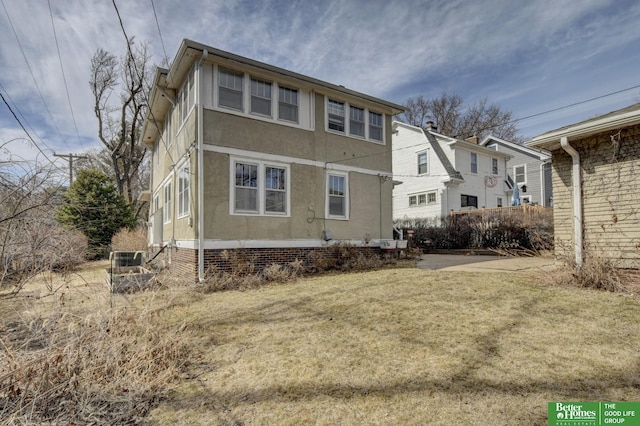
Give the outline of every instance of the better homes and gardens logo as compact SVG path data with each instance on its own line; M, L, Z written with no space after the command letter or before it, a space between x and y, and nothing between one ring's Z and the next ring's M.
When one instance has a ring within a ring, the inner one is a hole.
M596 426L618 424L623 424L626 426L634 425L635 426L640 425L640 402L550 402L548 405L548 426Z

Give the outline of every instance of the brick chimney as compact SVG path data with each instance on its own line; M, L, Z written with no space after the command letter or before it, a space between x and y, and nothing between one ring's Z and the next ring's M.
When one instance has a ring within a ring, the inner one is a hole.
M475 135L471 136L466 139L465 140L472 143L477 144L479 144L479 137Z

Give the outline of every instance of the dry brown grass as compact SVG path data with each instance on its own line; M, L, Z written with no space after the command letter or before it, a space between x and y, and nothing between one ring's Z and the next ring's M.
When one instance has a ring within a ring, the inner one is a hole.
M640 299L631 296L572 287L560 287L537 283L528 275L438 272L410 269L391 269L372 272L302 278L295 283L207 295L171 288L158 292L114 296L114 310L107 310L109 296L90 286L67 290L64 306L59 300L22 300L27 311L59 309L78 318L97 318L71 330L78 334L96 326L103 331L111 312L120 312L117 320L128 324L118 334L141 345L143 351L168 339L187 345L168 377L151 367L149 376L141 373L136 362L115 370L127 377L128 389L148 389L135 399L130 392L119 393L123 382L112 376L93 386L81 401L95 413L105 413L105 401L112 403L115 412L127 414L130 422L146 419L156 424L393 424L439 424L544 425L548 401L640 401L640 366L637 349L640 345ZM11 344L11 353L20 350L35 357L39 350L35 341L19 349L30 339L26 336ZM124 341L115 339L94 347L117 355ZM98 381L92 370L104 371L105 360L91 365L84 373ZM80 423L104 420L82 411L76 413ZM83 355L65 365L90 363ZM52 329L48 324L34 322L34 329ZM98 331L95 336L109 340L111 332ZM136 414L139 409L151 409L147 418ZM25 310L16 306L11 309L26 318ZM11 363L3 352L0 365ZM44 382L32 377L29 387ZM13 417L14 423L25 422L25 418ZM97 315L98 306L109 315ZM136 319L143 324L128 323L126 319ZM165 363L178 360L170 355ZM0 384L0 394L8 389Z
M304 279L293 285L270 287L250 292L229 292L206 297L197 303L180 309L178 317L190 319L205 354L192 380L183 382L171 399L154 410L151 417L161 423L234 424L546 424L548 401L636 401L640 399L640 368L636 349L640 344L640 302L633 297L573 288L560 288L535 284L525 275L444 273L402 269Z
M111 247L112 245L112 251L141 251L146 252L148 248L148 241L146 232L146 229L138 228L132 230L125 228L123 228L112 237Z

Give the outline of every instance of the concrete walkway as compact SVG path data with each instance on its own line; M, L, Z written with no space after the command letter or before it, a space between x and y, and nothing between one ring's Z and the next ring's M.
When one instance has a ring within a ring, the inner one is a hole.
M491 255L468 255L446 254L424 254L417 263L417 267L423 269L446 271L481 272L524 272L551 271L557 267L555 259L551 257L514 257Z

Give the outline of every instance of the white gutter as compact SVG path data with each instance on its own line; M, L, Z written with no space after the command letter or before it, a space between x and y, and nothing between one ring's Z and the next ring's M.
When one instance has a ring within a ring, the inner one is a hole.
M577 270L581 268L583 261L582 247L583 245L582 222L582 207L581 184L580 161L579 153L570 145L566 136L562 136L561 139L561 146L572 158L573 165L572 170L573 201L574 229L574 246L576 266Z
M197 205L198 213L197 236L198 240L198 278L199 282L204 281L204 187L204 179L203 160L204 144L203 137L204 133L203 124L204 107L203 86L204 75L202 64L208 55L208 51L203 49L201 58L198 63L198 81L197 128L198 150L197 148L198 192L198 201Z

